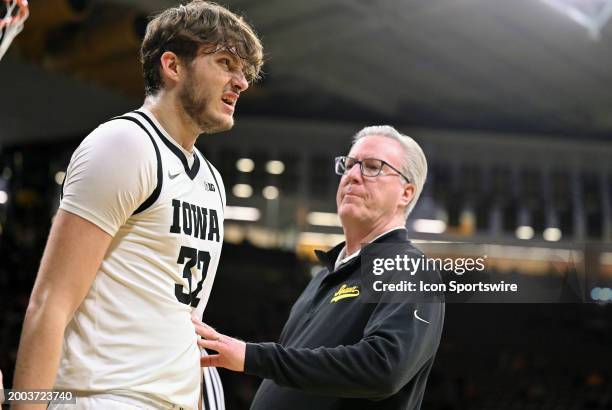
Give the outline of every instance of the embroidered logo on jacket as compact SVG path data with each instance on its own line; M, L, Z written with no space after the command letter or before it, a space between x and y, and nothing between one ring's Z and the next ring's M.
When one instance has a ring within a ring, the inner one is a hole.
M344 283L339 289L339 290L335 292L330 302L330 303L334 303L342 299L349 298L358 297L360 293L358 286L354 286L350 287Z

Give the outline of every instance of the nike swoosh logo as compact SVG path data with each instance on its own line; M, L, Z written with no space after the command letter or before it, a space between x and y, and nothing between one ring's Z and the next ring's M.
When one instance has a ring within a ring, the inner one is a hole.
M171 179L173 179L177 177L177 176L181 174L181 172L179 172L175 174L173 174L169 171L168 173L168 177Z
M415 308L414 313L414 317L419 320L428 324L429 324L431 323L421 318L417 315L417 311Z

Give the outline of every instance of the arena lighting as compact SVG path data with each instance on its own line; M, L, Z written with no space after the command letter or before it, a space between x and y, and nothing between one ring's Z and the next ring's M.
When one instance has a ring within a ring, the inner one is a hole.
M251 186L247 184L235 184L232 190L234 196L241 198L248 198L252 196L253 192L253 190Z
M7 192L3 191L0 191L0 204L4 204L6 203L8 199L8 195Z
M440 220L434 219L417 219L413 221L413 228L415 232L423 233L440 234L446 231L447 226L445 222Z
M607 288L602 288L601 292L600 293L600 300L605 301L611 301L612 299L612 289L605 287Z
M612 0L540 0L571 19L578 24L586 28L593 39L598 39L601 31L612 15Z
M601 289L598 287L596 287L591 290L590 295L592 300L599 300L600 296Z
M604 302L611 302L612 300L612 289L611 289L607 287L602 288L598 287L596 287L591 290L590 295L592 299L592 300Z
M562 233L560 229L558 228L549 227L544 230L543 234L543 238L547 241L555 242L560 240L562 237Z
M237 244L241 243L244 239L246 235L245 234L244 227L239 224L233 223L224 224L224 236L223 240L228 243Z
M600 256L600 263L603 265L612 265L612 252L603 252Z
M301 232L298 237L298 245L308 245L318 247L332 247L345 240L344 235L338 234L326 234L314 232Z
M252 159L248 158L241 158L237 160L236 164L236 168L241 172L248 173L253 171L254 167L254 162Z
M339 218L336 213L320 212L309 212L307 216L307 221L310 225L323 226L340 227L342 226Z
M263 188L262 193L265 199L272 200L276 199L279 195L279 191L277 187L273 186L267 186Z
M65 177L65 172L63 171L60 171L56 172L54 179L57 185L62 185Z
M581 259L583 256L581 252L570 249L558 248L549 248L534 246L497 245L491 244L487 244L485 253L492 258L498 258L519 260L542 261L559 260L559 257L571 257L577 260Z
M271 174L278 175L283 173L285 169L284 163L281 161L275 160L271 160L266 163L266 171Z
M518 226L515 233L517 238L523 240L527 240L532 239L534 235L534 231L532 227L530 226Z
M228 206L225 208L225 212L224 216L226 220L252 221L257 221L260 217L260 211L256 208L252 207L232 206Z

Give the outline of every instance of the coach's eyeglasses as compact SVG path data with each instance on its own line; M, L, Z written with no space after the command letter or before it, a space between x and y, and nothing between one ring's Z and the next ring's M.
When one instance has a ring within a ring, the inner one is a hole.
M381 174L383 166L385 165L395 171L409 183L412 181L400 171L385 161L373 158L367 158L360 160L346 156L340 156L335 158L335 172L339 175L346 175L352 168L355 164L359 164L361 173L364 176L371 177L375 177ZM388 174L382 173L382 175L394 175L392 174Z

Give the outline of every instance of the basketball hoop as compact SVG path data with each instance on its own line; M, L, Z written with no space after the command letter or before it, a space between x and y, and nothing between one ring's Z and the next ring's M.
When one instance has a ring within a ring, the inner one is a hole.
M27 0L0 0L0 4L4 3L5 13L4 15L0 14L0 60L5 53L13 39L22 31L25 20L28 18L29 13Z

